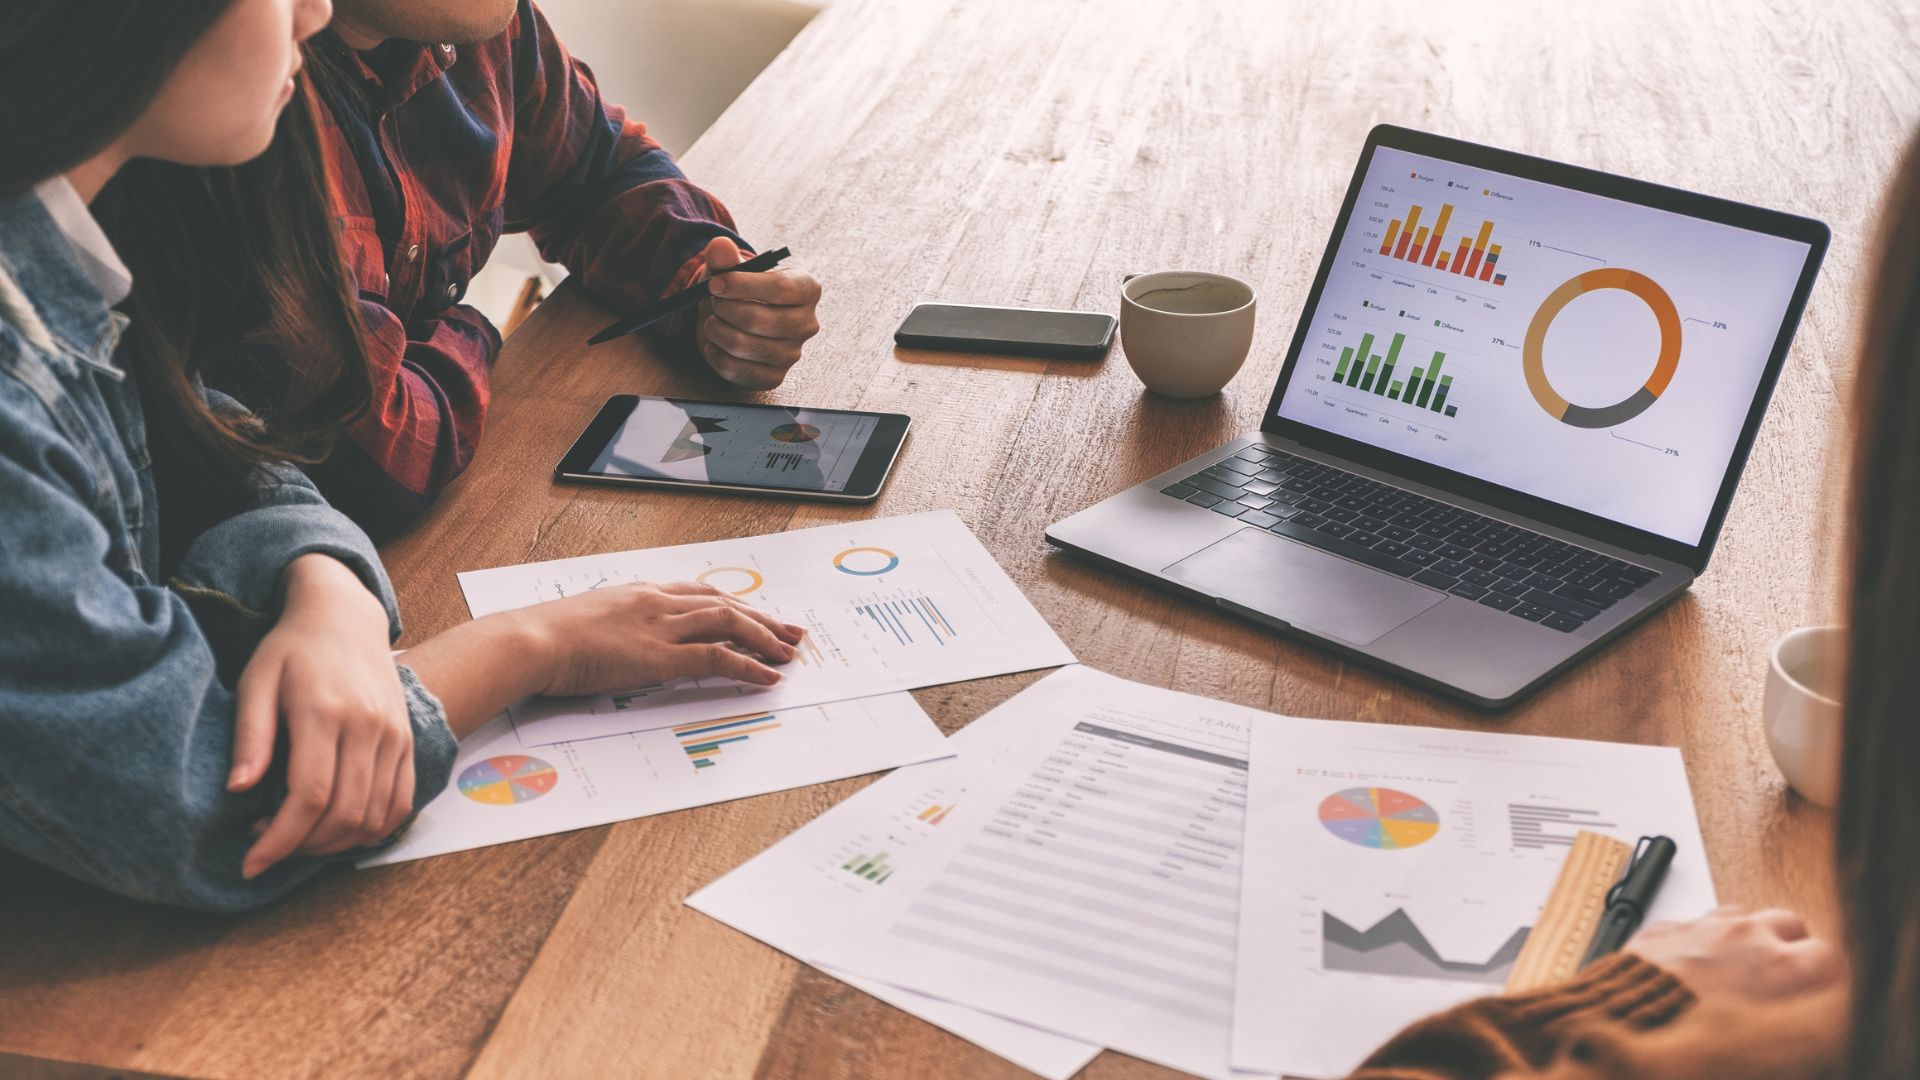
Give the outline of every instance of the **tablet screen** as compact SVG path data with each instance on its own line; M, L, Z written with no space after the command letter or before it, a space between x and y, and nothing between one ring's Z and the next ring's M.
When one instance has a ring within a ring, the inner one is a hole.
M872 414L642 397L594 460L591 471L601 475L834 492L845 490L882 417Z

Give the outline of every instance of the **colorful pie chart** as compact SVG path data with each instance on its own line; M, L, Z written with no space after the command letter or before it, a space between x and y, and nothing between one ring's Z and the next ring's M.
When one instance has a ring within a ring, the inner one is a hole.
M787 423L775 427L771 432L771 437L778 441L792 443L815 441L821 433L818 427L802 423Z
M1439 817L1433 807L1415 796L1391 788L1375 787L1355 787L1332 794L1321 802L1318 813L1320 821L1332 835L1356 845L1385 850L1415 847L1431 839L1439 830Z
M551 791L559 779L553 766L539 759L523 755L505 755L485 759L467 767L458 777L457 786L462 794L473 801L490 805L513 805L532 801Z

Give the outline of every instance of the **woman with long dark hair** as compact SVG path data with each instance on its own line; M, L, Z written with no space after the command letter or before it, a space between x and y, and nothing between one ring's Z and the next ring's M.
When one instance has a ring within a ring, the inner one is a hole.
M702 585L626 586L473 622L417 645L397 664L388 650L399 629L390 587L368 538L323 502L291 461L315 462L368 404L367 369L314 154L314 113L299 71L299 45L331 17L329 0L23 0L0 24L0 465L0 845L134 898L216 909L245 909L283 894L322 865L315 858L381 842L445 785L457 738L527 693L589 693L708 672L770 684L802 633ZM202 358L235 353L261 327L316 347L275 365L275 414L254 416L202 387Z

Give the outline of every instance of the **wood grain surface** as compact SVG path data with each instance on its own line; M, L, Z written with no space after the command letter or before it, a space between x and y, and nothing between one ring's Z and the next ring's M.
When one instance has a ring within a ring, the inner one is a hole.
M785 243L824 284L823 332L786 385L759 400L910 412L916 431L883 498L871 508L553 485L551 466L607 395L625 392L741 397L710 376L658 362L634 339L585 351L607 314L571 285L537 310L500 357L490 428L470 470L423 526L387 550L413 641L466 619L455 571L539 559L758 534L853 518L949 507L959 512L1084 662L1126 677L1290 714L1672 744L1684 751L1719 892L1729 902L1796 905L1830 931L1829 816L1785 791L1759 725L1766 648L1787 627L1832 619L1840 499L1830 452L1845 445L1849 373L1884 178L1920 114L1920 16L1903 0L1365 4L1254 0L842 0L813 22L685 158L689 173L722 196L757 244ZM1364 134L1386 120L1824 218L1836 239L1710 568L1687 596L1511 713L1482 714L1047 550L1044 526L1257 424ZM275 909L240 919L192 915L125 904L10 858L0 868L0 1071L51 1078L130 1071L201 1076L1000 1077L1020 1070L683 907L682 898L863 785L855 780L360 873L341 869ZM1247 367L1219 398L1183 404L1146 396L1117 349L1104 363L1030 361L896 351L890 332L917 299L1115 310L1122 274L1182 266L1242 276L1260 291L1259 329ZM949 732L1033 681L1032 675L933 688L916 696ZM1085 1072L1098 1080L1167 1073L1109 1052Z

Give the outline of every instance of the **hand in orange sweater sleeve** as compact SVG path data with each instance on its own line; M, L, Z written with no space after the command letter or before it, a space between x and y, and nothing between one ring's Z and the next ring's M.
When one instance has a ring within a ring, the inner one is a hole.
M1594 1025L1631 1032L1646 1032L1672 1022L1694 1003L1694 996L1672 975L1632 954L1621 954L1598 964L1573 981L1528 994L1480 999L1415 1023L1373 1053L1350 1080L1482 1080L1539 1076L1556 1061L1574 1031Z

